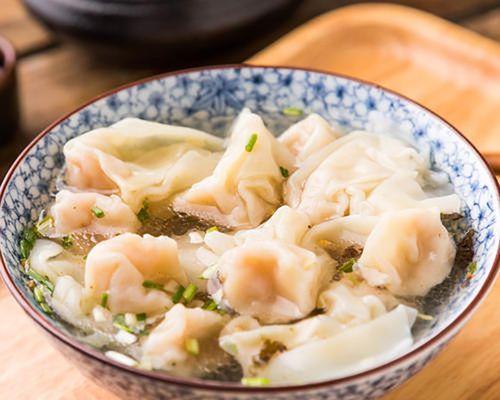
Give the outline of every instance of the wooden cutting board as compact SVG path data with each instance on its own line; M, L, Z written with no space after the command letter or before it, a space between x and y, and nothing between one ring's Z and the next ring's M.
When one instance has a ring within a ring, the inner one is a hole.
M249 60L251 64L279 65L309 67L341 73L369 80L400 92L422 103L447 119L466 134L483 152L500 152L500 45L457 26L422 12L393 5L367 4L347 7L318 17L287 35ZM457 399L500 399L500 314L498 306L500 302L500 282L498 282L484 303L466 327L439 356L422 371L398 389L386 396L383 400L410 399L452 400ZM0 314L2 318L0 333L0 399L101 399L118 400L116 396L97 386L82 376L77 369L52 348L34 325L15 303L3 285L0 285Z

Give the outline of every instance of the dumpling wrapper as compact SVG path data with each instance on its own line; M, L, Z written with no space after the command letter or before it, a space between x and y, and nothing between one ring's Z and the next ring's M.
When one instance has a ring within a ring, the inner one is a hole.
M387 312L383 299L378 296L374 293L363 293L363 291L357 290L346 282L333 282L320 294L318 302L318 307L325 310L325 314L333 318L341 324L352 326L367 322L378 317Z
M56 196L55 202L52 206L49 213L54 219L55 236L59 236L77 233L94 233L109 236L121 233L137 231L142 226L135 213L116 195L107 196L93 192L73 192L66 190L61 190ZM92 210L95 206L102 211L104 215L98 218Z
M329 338L308 343L291 350L283 352L272 358L270 362L258 372L258 376L268 378L273 385L301 384L339 378L358 373L388 362L410 350L413 343L411 329L417 314L416 310L400 304L397 308L371 321L345 330Z
M276 240L294 245L298 245L308 230L310 222L307 214L300 210L294 209L285 205L277 209L271 217L271 218L257 228L246 230L240 230L234 235L236 242L241 244L250 240Z
M433 287L443 281L449 274L453 265L456 251L454 243L448 232L441 222L439 209L409 209L384 214L368 237L362 254L358 262L360 273L368 283L374 286L384 286L395 295L423 296Z
M225 326L220 335L219 342L220 347L234 357L239 362L243 369L245 376L256 374L260 376L257 370L262 366L257 363L261 352L265 348L266 342L276 342L283 346L289 350L313 341L328 338L341 331L344 328L334 319L324 315L318 315L293 324L283 325L271 325L261 326L256 319L246 316L241 316L234 319Z
M162 291L148 289L142 286L145 280L149 280L161 285L173 280L178 284L187 285L187 276L179 264L176 241L166 236L154 237L146 234L142 237L132 233L125 233L99 243L88 253L85 266L85 288L88 296L99 303L102 293L108 293L108 307L114 313L130 313L157 312L173 306L169 296Z
M28 261L30 267L41 275L46 277L54 284L58 277L69 276L73 278L79 283L83 283L84 267L84 262L82 257L74 255L66 250L59 244L49 240L43 239L37 239L30 255Z
M357 214L378 215L387 212L413 208L438 208L442 214L459 213L461 203L459 197L455 194L433 197L426 194L420 185L416 180L416 174L412 173L397 173L384 181L369 194L365 201L360 203L352 211Z
M284 179L279 167L287 168L290 172L293 167L293 156L273 136L267 129L259 116L246 109L239 114L232 128L227 149L211 175L194 185L175 200L173 205L175 210L197 216L203 219L213 221L220 225L235 227L255 227L272 214L282 201L282 184ZM254 134L257 138L250 151L246 148Z
M301 245L306 248L317 252L324 249L327 246L333 246L340 250L352 245L357 245L363 247L367 238L374 228L379 218L372 216L351 215L349 216L337 218L323 222L312 227L304 236Z
M292 125L278 137L279 142L285 145L288 149L296 158L295 164L299 165L313 154L339 137L339 133L335 131L327 121L317 114L311 114L302 120Z
M267 324L274 323L283 323L302 318L309 314L315 306L317 296L321 288L331 275L331 270L321 263L318 257L312 252L297 246L276 240L256 241L251 240L224 253L218 263L217 278L221 283L222 298L228 303L229 307L241 314L254 317Z
M155 369L162 369L168 371L174 370L178 373L183 374L188 374L191 367L187 365L189 361L197 363L197 356L190 356L186 349L186 341L189 339L195 339L201 341L211 338L216 338L222 327L224 319L220 314L212 311L207 311L200 308L187 308L181 304L177 304L165 314L163 321L156 327L151 332L146 339L142 347L142 363L150 366ZM201 353L203 351L203 342L199 345Z
M180 263L188 275L190 281L195 283L200 288L205 288L206 280L199 278L207 268L211 268L210 276L216 274L216 268L220 257L226 252L249 241L277 240L289 244L299 244L308 228L309 220L306 214L298 210L293 209L287 206L281 206L268 221L256 228L238 231L234 234L224 233L217 230L206 232L194 232L175 238L178 245Z
M83 286L69 275L65 275L57 278L52 296L50 301L53 308L59 316L76 326L82 326L88 322L86 315L87 308Z
M80 189L115 192L136 212L141 209L144 199L154 202L167 199L174 194L181 192L210 174L219 160L223 144L222 139L204 132L189 128L162 124L128 117L108 127L94 130L70 140L64 147L64 153L67 165L66 178L68 184Z
M305 211L310 216L313 225L332 218L346 215L356 208L357 204L365 200L370 192L386 179L398 172L407 172L423 174L426 170L426 162L413 148L401 141L392 137L364 132L353 132L334 141L325 147L305 162L286 182L285 197L287 204Z

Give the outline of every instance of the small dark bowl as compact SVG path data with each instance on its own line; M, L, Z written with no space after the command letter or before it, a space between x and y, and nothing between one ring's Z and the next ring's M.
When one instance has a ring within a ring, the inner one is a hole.
M17 88L16 67L16 56L14 48L8 40L0 36L0 143L3 144L13 137L17 130L19 122L19 112Z
M137 59L175 61L177 58L195 54L199 57L200 52L206 53L262 34L263 30L275 25L277 21L290 13L301 0L268 0L264 1L246 0L73 0L24 0L25 4L32 13L59 36L74 39L109 59L116 56Z

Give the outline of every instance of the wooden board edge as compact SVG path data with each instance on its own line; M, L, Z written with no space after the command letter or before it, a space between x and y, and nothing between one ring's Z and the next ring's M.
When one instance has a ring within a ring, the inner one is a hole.
M467 29L426 12L409 7L393 4L379 4L368 3L351 5L330 11L313 19L290 32L246 61L250 64L272 65L275 53L286 50L291 60L295 51L300 51L306 42L312 42L325 32L327 26L342 29L370 24L389 26L401 31L406 31L416 36L416 42L420 39L426 42L434 42L436 37L440 38L439 42L435 44L441 48L458 53L464 58L474 62L480 62L482 66L500 72L500 45L495 41Z

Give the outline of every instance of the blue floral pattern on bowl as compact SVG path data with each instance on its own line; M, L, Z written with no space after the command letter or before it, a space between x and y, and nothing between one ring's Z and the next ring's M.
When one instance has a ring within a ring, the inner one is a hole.
M231 387L228 383L215 392L209 384L194 380L195 384L184 384L173 378L154 379L162 374L132 372L130 368L111 366L112 362L105 363L96 351L74 343L71 332L66 325L43 314L25 286L19 268L18 240L23 229L37 218L38 214L50 201L53 184L63 165L62 147L69 139L95 128L109 125L123 118L133 116L150 120L199 128L218 135L223 135L229 124L244 106L261 115L272 130L278 134L297 119L283 115L282 110L292 106L303 110L305 114L316 112L343 130L364 129L377 133L395 135L411 143L428 157L432 166L447 174L451 183L463 202L464 223L457 226L455 233L458 238L471 228L475 230L474 247L477 271L472 279L466 279L464 270L458 281L448 282L447 290L433 291L432 309L425 309L436 319L417 325L415 350L408 355L387 365L360 375L335 381L271 392L277 398L365 399L378 397L422 368L461 327L465 321L464 310L477 306L477 298L493 278L500 237L498 188L494 179L484 162L470 144L439 118L422 107L379 87L343 77L318 72L287 68L229 66L182 72L168 75L129 86L98 99L55 124L29 147L6 179L1 203L0 248L6 268L15 288L31 306L24 305L28 312L54 334L53 326L57 327L57 346L92 375L118 391L126 385L129 398L149 397L176 398L181 395L187 398L267 398L271 393Z

